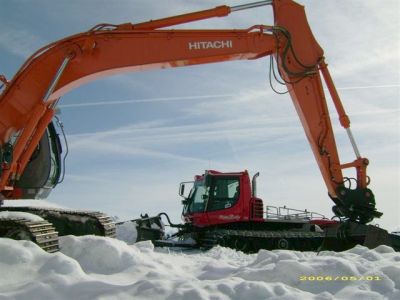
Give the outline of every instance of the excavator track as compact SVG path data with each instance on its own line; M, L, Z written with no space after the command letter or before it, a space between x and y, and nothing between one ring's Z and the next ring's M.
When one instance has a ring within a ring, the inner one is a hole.
M32 207L6 207L2 206L0 210L16 211L29 213L37 215L46 220L53 225L58 232L59 236L70 235L75 235L79 236L84 235L96 235L108 237L115 237L116 231L115 224L110 217L100 212L72 210Z
M323 243L325 236L325 234L321 232L303 231L292 231L288 230L274 231L242 230L220 229L214 229L203 233L199 240L200 247L204 249L209 249L217 245L228 247L248 253L255 252L261 249L271 250L276 249L285 249L305 251L318 251Z
M1 236L6 238L10 238L18 240L29 240L35 243L44 250L50 253L56 252L59 250L58 239L58 234L53 225L45 221L31 221L26 219L20 218L4 218L0 220L0 228Z

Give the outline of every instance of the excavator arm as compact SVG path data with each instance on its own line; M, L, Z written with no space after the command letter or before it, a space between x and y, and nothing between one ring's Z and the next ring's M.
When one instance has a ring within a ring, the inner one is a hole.
M19 198L18 183L53 117L56 106L61 96L70 90L89 81L115 73L169 68L236 60L256 59L270 55L274 55L278 70L288 89L299 116L330 195L336 205L334 211L338 216L365 223L382 214L376 211L373 193L366 187L369 182L366 172L367 159L361 157L356 149L356 161L344 164L340 164L322 83L323 78L331 94L342 125L348 132L355 147L350 130L350 122L342 106L323 57L323 51L314 38L307 22L303 7L290 0L268 0L245 5L232 7L220 6L213 9L137 24L100 24L87 31L55 42L40 49L27 60L11 81L1 79L6 86L0 97L0 143L1 149L0 190L6 198ZM257 25L245 30L166 30L161 28L209 18L225 16L234 11L268 4L273 5L275 22L273 26ZM357 186L354 190L346 186L347 179L343 177L341 169L355 167L357 175Z
M333 209L334 213L340 217L345 217L364 224L371 221L375 217L383 215L375 209L375 200L372 191L368 189L369 179L367 172L368 159L361 157L350 128L350 121L344 109L324 59L323 51L315 39L308 24L304 10L304 7L290 0L273 1L275 26L272 30L278 41L278 48L274 55L278 64L279 72L286 85L298 114L328 190L329 195L336 204ZM352 162L341 164L339 158L322 82L325 83L337 112L341 126L345 128L357 159ZM343 177L342 169L354 168L356 175L356 187L350 188L352 179Z

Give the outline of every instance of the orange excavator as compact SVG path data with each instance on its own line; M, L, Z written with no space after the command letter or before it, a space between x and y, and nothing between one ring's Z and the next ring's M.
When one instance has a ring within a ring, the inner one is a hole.
M398 248L399 242L386 231L366 224L382 214L376 210L374 196L368 185L370 181L367 172L368 160L360 155L350 129L350 124L327 67L322 50L316 41L307 22L304 7L291 0L267 0L233 7L221 6L212 9L135 24L100 24L86 31L52 43L36 51L23 65L11 80L0 77L4 87L0 96L0 191L3 199L22 199L45 198L59 182L63 172L62 148L55 125L58 121L55 112L61 96L76 87L101 77L122 72L162 69L237 60L248 60L271 56L270 76L279 77L287 87L328 190L329 196L335 204L333 211L340 221L302 221L295 225L279 218L273 221L263 217L262 204L251 191L247 172L233 174L210 171L196 177L191 194L183 200L186 224L179 226L179 236L195 235L200 246L208 242L219 243L232 239L232 245L245 244L250 241L242 236L254 236L262 242L268 239L278 240L266 248L273 248L277 245L287 246L288 236L298 245L303 243L302 238L308 234L312 241L306 248L316 249L328 238L333 245L343 236L357 243L373 246L385 244ZM96 234L110 236L115 235L115 226L107 216L97 212L70 211L28 207L4 207L0 209L10 213L0 218L0 234L5 237L31 239L48 251L57 251L57 234ZM209 30L163 29L172 26L215 17L224 17L232 12L270 4L274 13L274 25L256 25L246 29ZM322 82L326 84L342 125L346 130L355 153L355 160L348 163L340 163ZM342 169L355 168L356 186L351 188L349 183L354 180L343 176ZM43 217L41 222L12 214L14 210ZM143 233L148 223L151 230L150 218L142 218L140 228ZM220 208L217 203L218 194L227 201ZM214 220L209 212L212 206L215 214ZM239 193L237 197L232 194L234 187ZM216 177L224 179L217 185Z

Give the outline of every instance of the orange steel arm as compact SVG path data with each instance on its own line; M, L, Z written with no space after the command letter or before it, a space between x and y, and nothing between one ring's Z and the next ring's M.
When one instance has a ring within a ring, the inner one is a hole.
M350 121L344 109L329 72L323 56L323 51L315 39L307 22L304 7L290 0L278 0L273 1L275 25L272 30L279 43L275 56L281 76L284 80L302 124L328 190L329 195L336 205L333 209L336 215L340 217L346 217L352 220L366 223L379 216L383 215L375 209L375 200L372 191L366 187L370 183L366 170L369 160L361 157L350 129ZM325 95L322 84L322 77L328 89L339 117L340 123L346 130L356 156L356 160L342 165L340 162L330 119ZM351 167L355 168L357 185L353 190L345 186L346 181L352 180L343 177L342 170Z
M42 136L43 132L36 131L37 125L43 116L46 110L52 110L57 99L70 90L86 82L108 75L124 72L167 68L234 60L253 59L274 53L275 45L275 40L272 35L264 34L263 27L255 27L248 30L161 30L154 31L132 30L95 31L79 34L56 43L44 52L32 58L16 75L1 96L0 105L0 143L5 144L13 133L23 130L14 147L13 163L3 172L0 184L0 190L4 189L11 177L19 178L25 166L21 164L21 158L25 163L37 145L29 143L33 135ZM70 59L53 93L48 94L49 86L58 70L66 58Z
M373 193L367 189L366 160L357 153L357 161L341 166L338 155L321 80L320 71L325 79L340 117L341 123L347 130L350 124L333 84L323 58L323 51L315 40L307 22L303 7L290 0L273 0L236 7L220 6L213 9L152 21L136 24L124 24L118 25L100 24L87 32L74 35L51 44L37 51L20 69L0 96L0 146L4 147L16 133L20 133L13 146L13 157L10 163L3 163L0 181L0 191L12 198L13 184L19 179L40 138L43 134L54 113L54 109L59 98L68 91L84 83L105 76L118 73L154 69L161 69L235 60L255 59L269 55L274 55L281 75L285 81L328 189L329 194L337 206L336 214L367 222L375 215L375 202L369 203L365 198L365 193ZM255 26L246 30L162 30L161 28L208 18L225 16L234 10L268 4L273 4L275 22L274 26ZM356 168L358 187L361 194L353 197L361 198L360 203L348 202L347 193L353 193L344 187L344 179L341 170L350 166ZM361 207L362 214L350 215L354 206Z

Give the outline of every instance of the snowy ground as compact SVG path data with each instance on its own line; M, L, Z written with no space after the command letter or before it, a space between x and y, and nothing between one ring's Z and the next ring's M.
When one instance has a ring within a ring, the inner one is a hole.
M180 251L156 248L149 242L134 243L137 234L134 223L126 223L117 227L117 239L90 236L82 237L65 236L60 238L60 253L48 254L31 242L0 238L0 299L167 299L171 300L180 299L244 299L248 300L267 299L400 299L400 253L395 253L391 247L381 246L373 250L358 246L348 251L339 253L328 251L319 253L278 250L274 251L263 250L256 254L248 255L226 248L218 247L206 252L195 250Z
M49 255L31 242L0 238L0 299L174 299L248 299L394 299L400 299L400 255L384 245L372 250L359 246L343 253L327 252L316 253L283 251L261 251L257 254L247 255L230 249L218 247L206 252L174 252L167 249L155 249L150 242L143 242L132 245L120 240L92 236L80 237L67 236L60 239L61 252Z

